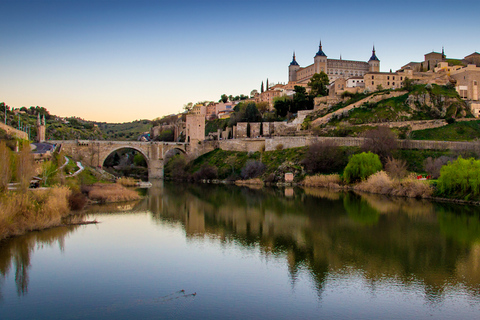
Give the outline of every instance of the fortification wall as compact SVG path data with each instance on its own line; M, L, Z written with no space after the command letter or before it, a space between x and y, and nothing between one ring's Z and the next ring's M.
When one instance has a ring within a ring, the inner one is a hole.
M3 124L5 123L0 123L0 129L4 130L8 135L12 135L20 139L28 140L28 135L27 133L16 129L8 125Z
M223 150L229 151L246 152L255 152L264 150L265 146L265 139L261 138L255 139L236 139L224 140L218 141L218 147Z
M261 150L270 151L308 146L318 141L329 141L338 146L361 147L365 138L345 137L324 137L300 136L298 137L278 137L254 139L236 139L219 141L218 147L223 150L231 151L250 152L263 151ZM466 150L480 148L479 142L461 142L439 141L404 140L397 140L399 148L405 149L409 149L456 150Z

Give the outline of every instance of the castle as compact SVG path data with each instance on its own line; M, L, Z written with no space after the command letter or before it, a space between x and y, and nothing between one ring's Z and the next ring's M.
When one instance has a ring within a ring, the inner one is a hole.
M308 83L311 77L316 73L324 72L328 75L330 82L334 82L338 78L362 77L369 72L380 72L380 62L375 53L375 47L373 47L372 54L368 62L360 61L355 61L339 59L329 59L322 49L322 45L320 40L319 49L314 58L314 63L308 66L302 68L296 60L295 53L293 55L293 59L288 68L289 78L289 83L300 85L304 85Z

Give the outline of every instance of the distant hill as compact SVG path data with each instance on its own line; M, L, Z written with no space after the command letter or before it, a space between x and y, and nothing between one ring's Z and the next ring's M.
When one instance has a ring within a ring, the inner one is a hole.
M137 140L138 137L145 132L148 132L152 126L151 121L143 119L145 120L137 120L132 122L118 123L92 122L101 130L104 135L105 140Z
M7 124L15 128L19 126L24 127L27 132L30 131L31 139L34 140L37 134L36 129L36 125L39 113L42 119L45 115L46 125L46 140L72 140L76 139L95 140L136 140L143 133L149 131L152 125L150 120L137 120L132 122L120 123L108 123L84 120L77 117L70 117L64 118L49 114L48 110L42 107L32 107L28 108L24 107L12 111L7 105ZM5 103L0 103L0 112L2 116L5 111Z

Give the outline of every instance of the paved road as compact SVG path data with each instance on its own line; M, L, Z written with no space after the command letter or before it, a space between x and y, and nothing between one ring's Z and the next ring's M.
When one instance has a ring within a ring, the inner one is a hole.
M49 151L53 153L54 149L55 149L55 145L48 143L33 143L31 144L36 146L36 149L32 151L32 153L39 154L43 154Z

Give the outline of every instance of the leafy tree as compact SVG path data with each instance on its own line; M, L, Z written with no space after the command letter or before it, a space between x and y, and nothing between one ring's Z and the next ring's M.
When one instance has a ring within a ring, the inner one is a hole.
M362 152L362 153L354 155L351 157L344 171L343 177L346 183L350 183L367 179L371 175L381 170L382 170L382 164L378 155L374 154L370 152Z
M410 92L411 91L413 90L414 86L413 87L414 81L414 80L407 77L405 77L404 81L402 83L402 88Z
M314 97L324 96L328 95L328 90L327 86L329 85L329 80L328 75L324 72L323 71L319 74L320 73L315 73L310 80L308 84L309 87L311 88L310 95Z
M441 168L440 172L440 176L437 182L437 186L440 193L445 196L452 196L461 197L467 200L472 197L478 197L480 194L480 160L476 160L472 158L466 159L459 157L456 161L450 162Z
M183 106L183 109L188 112L190 112L193 107L193 103L191 102L188 103Z
M251 102L249 103L248 103L245 109L245 112L244 121L249 122L256 122L260 121L261 117L260 113L257 108L256 104L252 102Z
M254 98L253 97L257 94L258 94L258 90L255 89L250 92L250 97Z
M291 107L292 103L291 99L285 96L283 97L278 97L274 99L274 108L277 116L280 117L285 117L289 111Z
M262 80L261 87L261 93L265 92L264 91L264 85Z
M263 102L258 102L256 105L257 108L263 119L263 115L267 112L269 111L269 103L265 101L261 101Z
M306 88L302 86L295 86L294 89L295 93L293 99L293 103L290 107L290 112L292 113L296 113L300 110L308 110L313 109L313 99L312 99L308 96L306 92Z
M221 102L226 103L228 100L228 96L226 94L222 94L220 99L219 102Z

